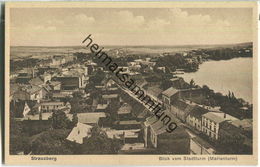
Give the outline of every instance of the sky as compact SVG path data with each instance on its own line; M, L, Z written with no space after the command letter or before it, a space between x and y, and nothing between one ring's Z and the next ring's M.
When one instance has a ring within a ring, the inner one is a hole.
M12 8L10 12L10 38L11 46L67 46L82 45L81 42L90 34L94 42L100 45L120 45L124 46L131 45L188 45L215 44L229 44L247 42L253 42L252 15L252 8L152 8L61 8Z

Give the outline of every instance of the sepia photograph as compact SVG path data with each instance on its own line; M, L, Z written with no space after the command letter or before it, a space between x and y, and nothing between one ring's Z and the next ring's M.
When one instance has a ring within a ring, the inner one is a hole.
M150 164L172 165L177 164L209 164L213 165L224 164L257 164L257 74L257 50L256 30L257 14L255 2L196 2L131 2L95 2L75 3L71 2L55 3L6 3L5 86L5 154L7 164L82 164L86 165L99 164L115 164L119 165Z

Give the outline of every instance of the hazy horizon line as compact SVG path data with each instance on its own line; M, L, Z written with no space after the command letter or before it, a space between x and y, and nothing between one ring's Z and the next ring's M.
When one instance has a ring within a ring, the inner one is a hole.
M116 46L121 47L140 47L145 46L143 47L160 46L174 47L185 46L215 46L219 45L217 46L226 45L234 45L245 44L249 44L253 43L253 41L249 41L249 42L230 43L224 44L191 44L175 45L160 45L162 44L156 45L102 45L100 46L107 47L112 47ZM84 45L63 45L47 46L39 45L35 46L31 45L10 45L10 47L84 47Z

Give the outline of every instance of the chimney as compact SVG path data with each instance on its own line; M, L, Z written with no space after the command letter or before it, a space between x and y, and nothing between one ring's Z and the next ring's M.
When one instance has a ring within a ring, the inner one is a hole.
M226 113L224 113L224 118L226 118Z

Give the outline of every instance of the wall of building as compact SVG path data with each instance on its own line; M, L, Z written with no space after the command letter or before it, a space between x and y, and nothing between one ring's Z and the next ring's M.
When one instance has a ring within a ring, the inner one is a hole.
M202 132L208 136L213 139L218 140L219 124L220 123L217 123L204 117L202 117Z
M199 131L202 131L202 121L201 120L196 118L197 117L193 117L189 115L188 115L186 119L186 123L190 126L194 128Z

